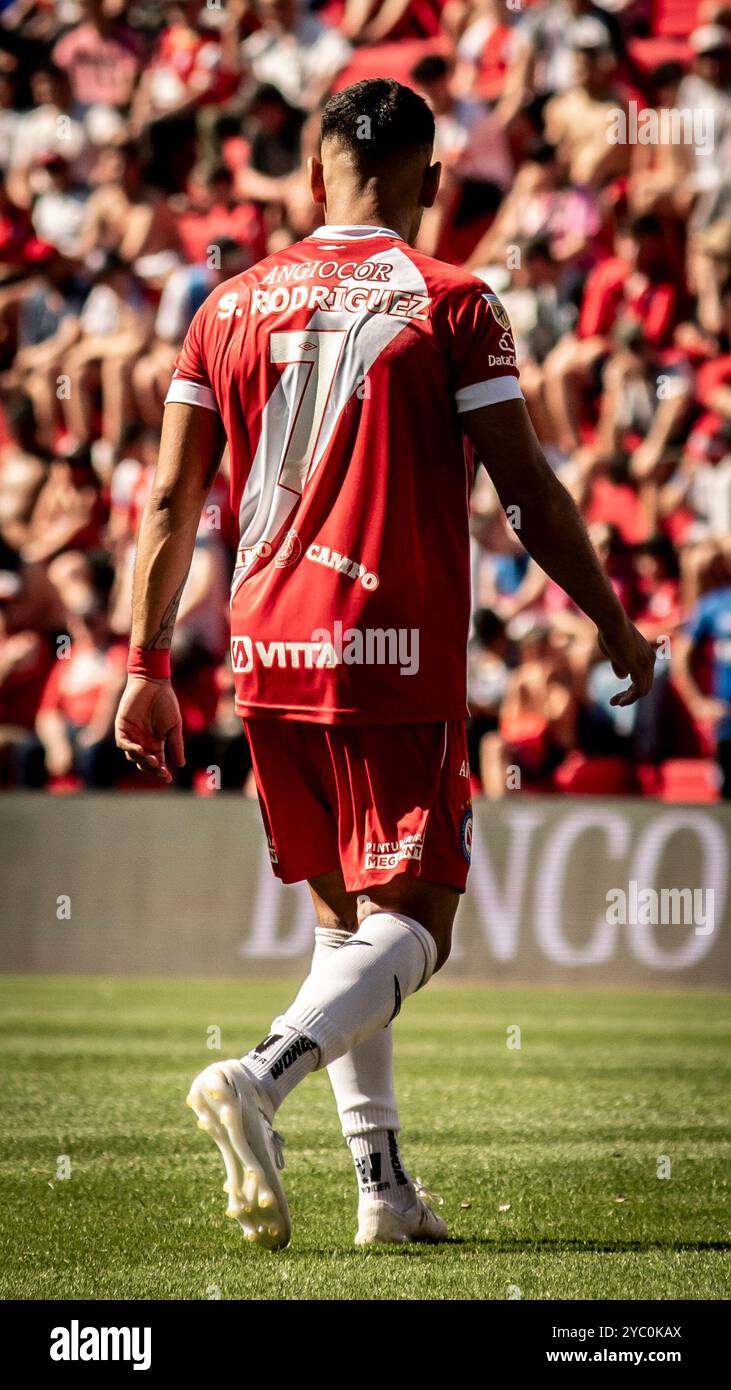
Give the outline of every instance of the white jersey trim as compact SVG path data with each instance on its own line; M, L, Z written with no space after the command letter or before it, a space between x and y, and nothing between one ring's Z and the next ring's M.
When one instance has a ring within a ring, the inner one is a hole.
M524 399L517 377L505 375L492 378L458 389L455 394L458 414L481 407L514 399Z
M173 403L180 403L198 406L219 414L218 408L213 391L202 384L180 378L173 378L166 396L164 404Z
M404 239L396 232L391 229L368 224L348 225L341 225L325 224L308 235L307 239L319 239L356 240L371 237L389 237L400 241Z

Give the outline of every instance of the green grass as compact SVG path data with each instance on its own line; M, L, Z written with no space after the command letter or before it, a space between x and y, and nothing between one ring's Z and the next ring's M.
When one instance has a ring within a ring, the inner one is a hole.
M0 977L0 1064L4 1078L0 1219L0 1293L4 1298L263 1299L506 1299L515 1285L524 1299L727 1298L729 1249L727 1185L728 996L705 993L586 993L434 985L407 1004L397 1026L397 1072L407 1165L442 1196L454 1239L446 1248L354 1249L355 1183L325 1074L311 1077L289 1098L277 1121L287 1137L286 1183L295 1227L289 1250L273 1256L247 1247L236 1224L225 1219L221 1159L183 1104L190 1078L213 1058L238 1054L265 1034L272 1016L291 996L286 982ZM506 1028L517 1023L523 1032L521 1051L506 1048ZM221 1027L222 1052L206 1050L206 1029ZM55 1175L59 1154L72 1161L68 1181ZM670 1180L656 1176L660 1154L672 1161Z

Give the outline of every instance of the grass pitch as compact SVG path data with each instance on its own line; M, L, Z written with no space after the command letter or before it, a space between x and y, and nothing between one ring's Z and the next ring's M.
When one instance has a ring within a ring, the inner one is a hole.
M295 1228L290 1249L272 1256L246 1246L237 1224L224 1219L223 1165L183 1103L191 1077L214 1058L239 1054L266 1034L270 1019L292 994L287 982L0 977L3 1157L0 1214L0 1293L4 1298L261 1299L702 1299L727 1297L730 1241L727 1190L728 996L703 993L587 993L434 985L407 1003L396 1027L397 1081L404 1125L403 1148L407 1166L441 1196L454 1237L448 1247L356 1250L354 1245L356 1187L325 1074L312 1076L290 1097L277 1122L287 1138L286 1184ZM210 1028L221 1029L221 1051L207 1048ZM521 1029L520 1050L505 1045L515 1024Z

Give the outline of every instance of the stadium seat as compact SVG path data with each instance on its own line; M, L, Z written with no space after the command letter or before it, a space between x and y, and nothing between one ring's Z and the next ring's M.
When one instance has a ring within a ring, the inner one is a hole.
M651 26L653 34L660 38L686 38L697 25L700 6L699 0L653 0Z
M638 781L634 765L621 757L589 757L578 751L572 751L565 759L553 776L555 790L577 795L632 795L638 792Z
M412 85L408 76L418 61L428 54L447 52L447 44L442 37L406 40L356 49L350 61L333 84L336 91L356 82L377 77L393 78L406 85Z
M659 766L656 795L661 801L676 802L712 803L718 801L720 796L718 768L715 762L709 759L688 759L669 759Z

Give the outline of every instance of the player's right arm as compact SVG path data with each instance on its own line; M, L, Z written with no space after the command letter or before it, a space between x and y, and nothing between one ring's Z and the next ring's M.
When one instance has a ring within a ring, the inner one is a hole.
M160 449L152 490L142 517L135 565L132 624L130 646L152 670L157 663L152 654L169 653L178 608L191 562L200 514L217 469L225 441L220 417L211 410L174 401L165 407ZM166 744L172 761L180 767L184 760L182 725L178 703L168 675L130 674L118 711L115 728L117 745L140 770L148 771L166 783L172 780L166 761Z
M547 575L555 581L596 624L601 645L620 680L630 676L631 686L612 697L611 704L627 706L646 694L652 686L655 652L628 618L594 552L578 508L545 459L523 399L511 399L460 413L460 423L493 481L504 509L519 507L519 511L508 513L519 519L516 529L521 543Z

